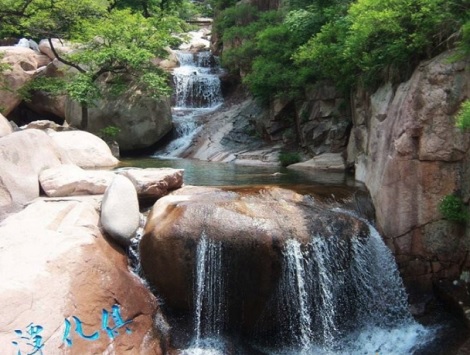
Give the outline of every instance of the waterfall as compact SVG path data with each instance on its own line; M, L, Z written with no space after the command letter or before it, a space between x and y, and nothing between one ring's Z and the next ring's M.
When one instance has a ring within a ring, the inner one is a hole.
M302 246L298 241L291 239L286 242L284 252L285 263L280 297L285 304L284 309L288 314L287 332L292 346L276 354L397 354L411 354L416 346L427 341L431 332L414 321L408 309L406 294L392 255L373 226L369 225L369 236L365 238L354 236L346 238L334 235L314 235L310 242Z
M219 76L221 71L218 59L209 51L193 53L178 51L176 53L180 66L174 69L173 74L175 105L173 109L173 121L175 129L174 139L164 148L156 152L153 156L161 158L175 158L180 156L190 145L194 136L199 132L201 127L198 121L198 117L202 114L210 112L218 108L223 102L221 87Z
M194 330L195 336L193 344L190 348L183 351L182 354L191 355L205 354L208 355L223 355L223 345L220 339L226 319L224 310L224 281L222 273L222 243L214 241L208 239L204 231L197 245L196 258L196 280L194 296L195 312Z
M297 323L300 329L300 335L298 341L301 348L301 353L304 353L310 346L312 339L311 303L309 299L308 281L304 264L307 260L303 256L301 249L301 245L297 240L291 239L286 242L286 271L288 275L286 278L286 282L289 289L295 290L294 293L295 297L291 298L292 306L292 310L297 310L296 314L298 319L292 323Z
M219 70L217 61L211 53L207 51L193 54L191 53L177 52L177 57L180 63L180 67L174 69L173 74L173 78L175 86L175 94L176 108L212 108L223 102L222 99L220 81L217 75Z

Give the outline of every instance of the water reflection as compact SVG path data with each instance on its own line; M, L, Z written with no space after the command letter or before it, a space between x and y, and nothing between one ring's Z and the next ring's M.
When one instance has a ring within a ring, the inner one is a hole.
M286 187L289 185L296 185L300 187L306 187L319 185L326 186L340 186L354 188L363 188L363 185L355 181L352 175L340 173L314 172L306 172L294 170L276 166L247 166L228 163L223 163L211 162L187 159L167 159L145 158L134 159L126 158L121 161L120 167L160 168L165 167L184 169L184 181L187 185L210 186L240 186L263 185L274 185Z

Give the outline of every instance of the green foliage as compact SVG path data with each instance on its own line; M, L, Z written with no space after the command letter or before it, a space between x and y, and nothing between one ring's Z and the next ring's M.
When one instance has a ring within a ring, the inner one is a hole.
M332 77L337 84L346 79L346 87L361 81L371 88L376 82L388 80L397 81L406 79L419 61L432 56L447 48L443 45L453 33L457 32L462 24L462 14L453 12L452 4L445 0L359 0L351 4L346 14L337 21L330 21L296 53L296 62L314 66L327 77Z
M301 157L299 153L297 152L293 152L281 151L279 154L279 160L281 164L281 166L285 167L289 165L297 163L301 161Z
M469 220L469 215L466 207L461 199L455 195L451 194L444 197L441 201L439 205L439 210L443 217L448 220L454 222L461 223L465 223Z
M462 103L461 107L456 116L456 126L462 130L466 130L470 128L470 100L467 100Z
M108 126L100 130L99 134L102 139L106 141L111 141L115 140L118 134L120 133L121 129L115 126Z
M52 95L58 95L66 93L63 80L59 78L45 77L41 76L34 79L25 84L18 92L22 98L26 101L31 101L31 95L36 91L44 91Z

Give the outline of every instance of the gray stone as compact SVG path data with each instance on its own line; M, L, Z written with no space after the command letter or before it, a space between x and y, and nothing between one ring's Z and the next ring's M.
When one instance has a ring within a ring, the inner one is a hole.
M105 231L118 243L124 245L129 245L140 223L140 216L138 199L136 190L133 184L128 178L121 175L116 175L110 186L106 189L101 206L101 223Z

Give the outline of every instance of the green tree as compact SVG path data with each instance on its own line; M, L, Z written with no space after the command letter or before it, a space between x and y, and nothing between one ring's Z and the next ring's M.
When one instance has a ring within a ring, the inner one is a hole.
M109 10L109 2L100 0L76 0L72 2L67 0L48 1L44 0L12 0L7 3L21 4L14 25L7 28L10 33L16 33L37 38L47 38L51 48L58 60L76 70L64 77L65 82L51 81L35 83L32 87L42 87L54 92L53 85L58 86L82 106L82 119L81 128L86 129L88 125L88 106L105 92L117 92L132 81L144 92L155 97L169 93L166 74L151 62L153 58L167 56L165 48L180 43L172 34L181 31L181 20L171 16L147 17L138 12L133 12L129 9L117 10ZM54 46L53 38L59 38L78 43L78 49L68 55L62 55L57 52ZM8 0L1 0L3 10Z

